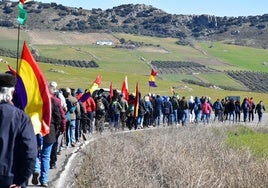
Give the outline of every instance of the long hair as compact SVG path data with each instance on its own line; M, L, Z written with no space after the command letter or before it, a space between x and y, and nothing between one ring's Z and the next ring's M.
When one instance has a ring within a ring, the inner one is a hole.
M0 87L0 103L9 103L11 102L13 98L12 96L15 89L14 87Z

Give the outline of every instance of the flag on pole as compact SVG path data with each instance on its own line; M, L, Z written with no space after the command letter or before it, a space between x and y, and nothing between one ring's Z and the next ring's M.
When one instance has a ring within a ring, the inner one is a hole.
M98 88L101 83L101 77L102 76L98 75L95 80L90 86L87 90L88 91L84 93L79 100L79 101L84 102L92 95L94 91L98 89Z
M138 82L136 83L135 96L135 101L134 106L135 104L134 109L134 118L137 118L138 116L139 104L140 98L139 97L139 93Z
M20 3L23 4L24 4L30 1L31 0L20 0Z
M26 10L23 8L23 4L21 3L19 3L18 6L18 14L19 12L17 20L19 23L19 24L24 25L25 25L27 18L28 15Z
M113 91L112 83L111 81L109 89L110 101L112 101L113 95L114 94Z
M30 117L36 134L40 133L44 136L49 133L49 129L51 118L51 101L47 83L45 78L42 72L34 58L31 53L25 41L23 47L20 65L17 72L9 67L9 70L14 73L17 77L17 83L15 87L14 100L14 105L25 111Z
M127 76L125 76L125 78L122 84L121 92L123 96L126 100L129 100L129 96L128 85Z
M151 74L149 78L149 86L152 87L157 87L156 83L155 82L155 78L157 74L157 72L153 69L152 68Z

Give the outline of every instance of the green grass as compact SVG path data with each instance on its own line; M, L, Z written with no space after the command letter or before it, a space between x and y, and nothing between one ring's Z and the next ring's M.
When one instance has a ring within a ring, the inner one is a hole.
M242 126L238 126L229 132L228 137L226 141L227 145L233 148L238 149L248 149L256 156L262 158L268 159L268 134L266 130L266 133L261 132L257 132L250 128Z
M203 74L197 75L195 76L199 76L203 79L201 80L206 80L207 83L211 83L216 85L217 86L221 86L217 84L222 83L223 83L224 80L224 86L227 86L240 89L247 89L244 87L240 85L242 84L240 84L225 74L223 73L206 73L208 74Z
M202 43L198 43L202 48L205 51L212 56L217 58L224 62L225 62L235 67L239 67L240 70L268 72L268 70L267 65L263 65L264 62L267 62L268 56L267 50L263 49L259 49L248 47L233 45L225 44L222 42L214 42L212 48L209 48L209 44L204 42Z
M94 60L99 64L100 68L89 69L85 69L47 64L40 63L40 66L44 73L48 81L54 80L58 82L60 87L87 88L95 79L98 74L102 75L103 81L100 87L109 88L111 81L115 89L121 89L121 85L123 80L126 75L128 76L129 88L130 92L134 92L136 82L139 82L140 90L142 94L153 93L164 95L171 95L170 87L177 87L176 91L181 96L209 96L214 100L217 98L223 98L230 95L245 97L252 96L257 101L261 100L268 101L268 94L234 91L228 91L212 89L189 84L182 83L181 79L190 79L198 81L202 80L220 86L243 87L223 73L215 74L183 75L185 74L167 75L160 75L156 77L157 88L148 88L148 80L151 69L149 63L154 60L165 61L200 61L205 62L208 60L217 58L223 61L224 57L228 62L225 64L216 64L208 63L207 66L221 70L247 70L250 66L240 62L248 59L252 60L255 58L257 62L268 60L267 51L257 49L227 45L220 42L214 43L214 48L208 48L208 43L195 43L201 47L195 48L188 46L180 46L175 43L179 39L169 38L163 38L139 36L119 33L113 34L118 38L151 44L134 50L120 49L113 48L112 46L100 46L92 44L84 45L78 45L79 41L72 45L68 44L64 45L40 45L30 44L37 49L42 56L60 59L88 60L86 61ZM16 31L11 32L7 32L3 32L0 38L0 45L9 47L16 51ZM222 53L226 48L236 49L237 53L232 53L233 56L226 56L226 53ZM26 39L28 42L30 37L27 32L22 32L21 40ZM16 59L7 58L3 57L15 68ZM254 65L254 69L261 71L266 71L268 70L261 66ZM65 74L48 71L53 68ZM6 71L6 65L0 64L1 70ZM250 57L243 57L248 54L254 54L258 54ZM236 61L240 58L242 60Z

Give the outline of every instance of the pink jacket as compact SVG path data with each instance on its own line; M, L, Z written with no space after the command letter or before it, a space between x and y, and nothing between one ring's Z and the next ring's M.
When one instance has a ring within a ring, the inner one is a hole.
M212 109L209 103L207 102L205 102L202 107L202 112L206 114L209 114Z

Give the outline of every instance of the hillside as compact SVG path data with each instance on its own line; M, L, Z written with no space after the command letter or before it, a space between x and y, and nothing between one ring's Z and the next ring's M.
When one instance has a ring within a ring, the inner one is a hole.
M154 90L159 93L170 93L170 88L192 94L194 86L198 86L198 94L207 92L206 88L216 91L215 95L220 92L224 95L229 91L233 91L235 95L252 92L263 93L268 93L268 76L267 61L268 57L267 50L262 44L267 44L267 38L261 38L267 35L265 21L266 15L261 16L237 18L220 18L206 15L195 16L191 15L170 15L158 9L144 5L124 5L108 10L86 10L62 6L54 3L46 4L32 2L25 5L29 14L26 26L21 27L21 45L23 40L27 40L38 62L48 63L47 73L50 79L62 77L59 82L64 85L86 85L88 75L92 76L90 80L95 79L95 74L102 72L106 76L103 87L109 87L110 81L116 82L115 87L119 88L123 77L127 74L136 80L140 79L147 83L149 71L152 67L158 71L157 79L160 87ZM2 25L0 39L0 55L4 57L11 57L16 58L17 36L17 26L16 19L17 3L0 1L0 10L6 12L0 18ZM97 28L93 25L101 19L109 20L108 12L117 17L120 22L106 22L107 28ZM130 29L129 25L143 27L146 20L150 26L159 25L153 32L149 29L139 29L139 36L134 29ZM161 15L169 15L171 20L181 17L174 27L168 20L159 22ZM113 41L113 46L97 45L97 41L104 40ZM82 18L87 20L85 29L78 29L77 25ZM179 28L184 28L185 35L174 37L172 30L182 31ZM219 23L223 19L227 22L224 27L229 28L224 32L218 32L221 27ZM205 24L205 20L210 20L216 27L212 27ZM125 22L131 15L137 18L132 22ZM244 30L238 30L237 19L244 19L239 28ZM88 24L93 15L97 15L95 21ZM68 81L69 77L77 80L76 84ZM193 31L193 27L200 28L197 35ZM69 72L70 75L62 76L60 72ZM73 69L69 69L70 66L79 68L83 70ZM170 28L163 33L162 27ZM150 16L141 16L146 13L151 12ZM78 79L81 75L85 76L84 80ZM72 27L67 23L73 22ZM146 91L149 87L143 86ZM232 33L228 32L235 28ZM91 70L84 70L86 67ZM69 29L65 29L67 24ZM58 15L64 12L62 16ZM259 34L254 33L256 30Z
M148 5L140 4L129 4L111 8L106 10L98 9L87 10L80 8L67 7L60 4L52 3L43 3L32 1L25 5L25 8L29 14L29 18L26 25L26 29L33 30L46 30L73 31L85 33L94 32L121 32L140 35L163 37L170 37L188 40L193 38L199 40L203 39L212 41L217 40L225 40L230 43L241 45L251 46L263 48L268 48L267 44L268 34L268 14L258 16L236 17L219 17L211 15L181 15L169 14L161 10ZM0 1L0 26L12 28L17 27L16 19L17 15L17 2Z

